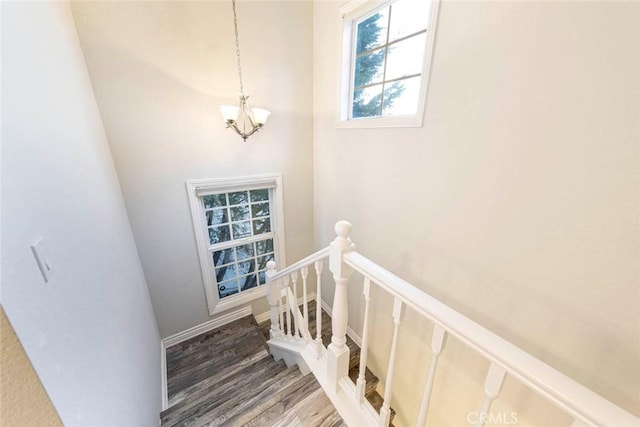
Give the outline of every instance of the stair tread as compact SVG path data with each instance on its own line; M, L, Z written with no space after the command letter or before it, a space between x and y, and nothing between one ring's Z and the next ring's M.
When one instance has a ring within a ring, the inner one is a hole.
M245 408L242 414L239 414L227 420L229 425L257 426L264 426L278 418L301 400L320 387L317 381L313 375L306 375L299 378L294 382L268 396L261 400L257 399Z
M275 423L267 424L273 427L305 426L326 427L330 427L347 426L336 410L329 399L321 388L319 388L294 406L279 418Z
M239 360L244 359L266 348L257 324L252 316L247 316L229 324L170 347L167 350L167 388L169 401L173 398L176 393L201 381L213 375Z
M266 358L271 359L271 356L267 350L263 349L259 352L244 358L235 364L222 370L203 380L186 388L176 392L168 401L168 406L169 408L179 403L196 395L201 390L210 388L216 384L226 380L230 377L246 367L251 366Z
M283 362L276 362L270 357L261 359L256 363L245 367L226 377L223 383L218 382L206 388L199 390L186 400L174 405L161 413L162 425L175 425L185 418L221 402L223 400L238 393L243 387L256 381L263 375L270 376L283 371L287 368Z
M273 375L269 372L264 375L258 383L252 382L241 388L229 398L215 405L209 405L200 407L198 411L192 414L174 426L179 427L193 427L208 426L229 425L226 420L241 411L245 403L259 396L266 390L273 390L274 386L282 386L293 381L302 376L297 366L293 366Z

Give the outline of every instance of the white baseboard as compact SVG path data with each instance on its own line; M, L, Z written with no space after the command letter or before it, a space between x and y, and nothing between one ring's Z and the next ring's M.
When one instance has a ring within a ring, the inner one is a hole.
M254 316L258 324L263 322L269 320L270 316L270 312L268 311ZM307 302L311 301L316 299L316 294L317 293L313 292L307 295ZM304 298L303 297L299 297L297 303L299 307L304 302Z
M241 318L252 314L252 309L250 305L217 317L211 320L165 338L162 341L166 349L167 348L201 334L224 325Z
M165 344L163 340L160 341L161 357L161 392L162 400L161 404L162 410L168 409L168 396L167 379L166 356L166 349Z

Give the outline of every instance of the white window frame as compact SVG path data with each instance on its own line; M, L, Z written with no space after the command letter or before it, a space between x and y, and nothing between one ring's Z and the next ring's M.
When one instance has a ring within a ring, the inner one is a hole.
M266 293L264 286L259 285L252 289L240 292L220 299L217 289L217 282L214 272L213 260L209 249L210 245L204 205L202 198L206 194L225 193L236 191L269 188L270 208L272 230L275 234L274 239L274 252L278 265L286 265L285 255L284 212L282 174L265 175L210 179L196 179L186 181L187 190L191 211L202 276L209 314L213 315L251 302L256 299L265 297ZM237 239L237 243L241 244L243 239Z
M430 1L430 14L427 28L424 60L418 105L418 109L415 115L395 116L386 116L351 118L352 110L355 37L355 22L364 16L372 13L387 6L397 0L352 0L340 9L341 49L342 53L341 70L340 96L338 110L339 114L337 128L368 128L391 127L421 127L423 123L425 105L434 47L440 0L423 0Z

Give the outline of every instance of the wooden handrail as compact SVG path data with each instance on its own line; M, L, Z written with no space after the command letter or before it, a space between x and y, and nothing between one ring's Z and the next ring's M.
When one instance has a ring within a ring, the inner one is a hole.
M311 265L315 262L323 259L329 256L330 247L326 247L314 253L279 271L274 275L270 277L270 281L275 281L280 279L305 266Z

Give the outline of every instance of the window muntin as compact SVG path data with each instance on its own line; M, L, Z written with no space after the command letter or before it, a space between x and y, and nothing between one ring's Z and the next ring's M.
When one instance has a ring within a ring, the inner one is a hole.
M341 104L341 126L353 127L384 126L420 126L427 84L428 73L437 13L438 0L392 0L373 8L364 0L353 0L342 8L344 25L343 70L343 88Z
M265 265L271 259L282 264L286 263L282 174L267 174L263 175L187 180L186 187L191 210L200 267L209 314L213 315L241 306L264 296L261 285L265 283Z
M265 283L266 262L275 259L274 244L275 233L273 231L269 190L264 188L205 195L202 199L209 241L209 251L212 257L216 286L220 299L254 288Z

